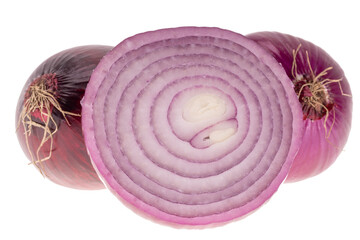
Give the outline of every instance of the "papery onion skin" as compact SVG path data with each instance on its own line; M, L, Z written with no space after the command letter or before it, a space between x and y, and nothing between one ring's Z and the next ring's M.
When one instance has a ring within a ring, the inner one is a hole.
M326 114L320 118L315 116L315 119L311 119L304 114L304 135L302 143L294 161L288 176L285 182L296 182L318 175L332 165L343 150L348 138L351 129L352 113L352 99L350 85L340 65L327 53L324 50L312 43L303 39L286 34L275 32L258 32L246 36L255 41L270 52L277 61L282 65L290 79L296 84L292 71L293 65L293 52L301 45L296 56L296 60L297 74L310 76L312 71L308 68L310 63L315 76L322 72L328 67L332 67L319 81L326 79L337 80L342 79L338 82L333 82L326 85L326 89L332 104L328 104L329 108L328 118L326 120ZM306 51L308 52L309 60L307 58ZM326 131L324 125L324 121L326 125ZM301 102L301 95L299 99Z
M82 103L82 123L85 140L92 162L106 185L120 200L142 215L171 226L211 226L225 223L245 216L257 209L271 197L285 179L301 140L302 126L300 109L290 107L299 103L287 75L271 55L253 41L239 34L218 28L183 27L185 28L165 29L139 34L124 40L103 58L92 75Z
M16 131L19 142L25 154L44 176L56 183L63 186L78 189L92 190L105 188L103 184L97 175L92 165L85 146L81 126L81 107L80 102L84 94L87 84L94 69L100 60L113 47L100 45L91 45L71 48L60 52L52 56L39 65L30 76L24 86L18 101L16 112ZM44 136L48 139L43 140ZM32 104L29 99L33 100Z

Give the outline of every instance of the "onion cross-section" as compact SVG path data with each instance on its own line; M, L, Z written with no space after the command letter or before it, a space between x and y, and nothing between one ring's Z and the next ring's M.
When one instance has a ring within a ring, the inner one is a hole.
M271 197L286 177L301 139L301 111L291 105L299 104L288 77L279 64L264 50L255 43L239 34L222 29L187 27L183 28L167 29L139 34L125 40L104 57L92 75L82 103L83 129L86 144L94 165L106 185L118 198L138 212L155 220L171 224L190 225L203 225L228 222L246 215L256 209Z

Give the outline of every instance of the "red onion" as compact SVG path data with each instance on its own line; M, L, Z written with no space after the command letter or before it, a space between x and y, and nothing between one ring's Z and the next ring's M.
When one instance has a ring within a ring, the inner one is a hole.
M81 107L80 103L91 74L100 60L111 48L107 46L83 46L66 50L54 55L45 61L31 74L22 91L19 99L16 113L17 135L20 143L26 155L42 174L57 184L78 189L99 189L104 187L91 164L84 142L81 126Z
M333 59L323 50L317 46L305 40L285 34L273 32L260 32L246 36L254 40L271 53L282 66L293 83L294 90L298 96L303 113L304 137L300 148L297 154L286 181L291 182L302 180L318 174L322 172L330 166L336 159L343 149L348 138L351 126L352 114L352 102L350 86L339 64Z
M237 33L215 28L184 27L143 33L124 40L102 59L92 75L82 102L82 120L85 142L94 165L109 189L122 201L141 214L155 220L170 224L195 225L219 224L242 217L256 209L269 199L285 179L301 141L302 131L302 114L297 97L285 72L270 54L253 41Z

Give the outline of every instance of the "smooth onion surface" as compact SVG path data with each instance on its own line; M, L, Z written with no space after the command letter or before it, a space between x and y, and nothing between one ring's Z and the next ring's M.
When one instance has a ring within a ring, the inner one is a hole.
M91 75L100 60L113 47L98 45L76 47L62 51L50 57L37 67L28 79L24 86L18 101L16 116L17 137L26 155L44 176L56 183L67 187L79 189L100 189L105 188L92 165L85 146L81 125L81 107L80 103Z
M203 225L226 222L243 216L256 209L269 199L286 177L301 140L302 130L301 110L292 106L299 104L286 73L270 54L253 41L233 32L215 28L183 27L185 28L166 29L138 34L123 41L103 58L92 75L82 103L82 119L85 142L95 168L110 190L122 201L141 214L163 223L186 225Z
M286 181L291 182L303 180L316 175L324 171L336 160L338 156L343 150L348 138L351 129L352 111L352 103L351 90L348 82L342 69L334 59L322 49L312 43L290 35L274 32L258 32L247 36L255 41L270 52L283 67L294 85L294 89L299 96L300 106L303 110L302 123L304 126L304 137ZM309 96L319 97L319 101L313 101L314 103L306 104L306 100L310 99ZM308 83L313 84L313 94L310 90L310 86L301 86ZM294 68L294 51L299 48L299 50L295 55L296 71ZM324 75L313 81L319 74ZM333 68L325 71L328 67ZM317 105L316 109L311 106Z

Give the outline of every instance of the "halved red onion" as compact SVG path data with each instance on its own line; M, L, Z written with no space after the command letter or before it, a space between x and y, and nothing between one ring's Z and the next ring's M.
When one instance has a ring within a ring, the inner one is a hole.
M185 28L166 29L139 34L123 41L104 57L93 73L82 102L82 120L85 142L94 165L106 185L118 198L141 214L161 222L185 225L202 225L227 222L245 215L256 209L271 197L286 177L301 140L302 130L301 109L292 107L299 104L289 79L280 65L259 45L237 33L215 28L183 27Z
M327 169L337 158L342 151L347 141L351 129L352 111L352 99L350 86L340 65L328 54L324 50L310 42L290 35L274 32L259 32L246 36L254 40L270 52L283 67L294 85L294 90L299 98L300 106L303 112L304 137L300 148L294 161L286 181L291 182L303 180L316 175Z

